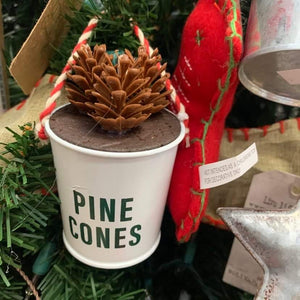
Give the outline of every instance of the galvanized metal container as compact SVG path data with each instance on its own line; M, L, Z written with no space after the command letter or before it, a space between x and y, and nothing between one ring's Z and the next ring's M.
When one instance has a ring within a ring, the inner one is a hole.
M243 85L252 92L257 95L279 103L300 107L300 0L252 0L245 41L245 48L244 55L239 70L239 78Z

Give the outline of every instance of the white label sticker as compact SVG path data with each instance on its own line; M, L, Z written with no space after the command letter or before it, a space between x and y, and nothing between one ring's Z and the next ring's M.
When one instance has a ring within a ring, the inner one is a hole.
M300 177L292 174L275 171L270 171L254 175L251 183L245 204L245 208L262 209L266 209L270 210L275 209L289 209L296 205L297 201L300 197L299 189L300 185ZM257 289L261 286L264 275L261 267L256 261L235 237L223 277L223 281L236 287L252 294L256 293Z
M300 83L300 69L293 69L291 70L277 71L278 74L291 85L299 85Z
M214 187L222 185L232 181L238 178L248 171L251 167L257 163L258 159L257 151L255 142L244 151L238 155L234 157L217 162L200 166L199 170L200 176L200 188L205 189Z

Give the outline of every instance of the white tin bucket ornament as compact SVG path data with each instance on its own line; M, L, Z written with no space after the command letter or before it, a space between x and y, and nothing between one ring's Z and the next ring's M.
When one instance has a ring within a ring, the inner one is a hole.
M300 7L300 0L252 0L246 35L244 56L239 69L239 78L243 85L252 92L257 95L279 103L300 107Z
M55 86L40 117L41 121L37 129L40 139L46 140L50 137L56 171L59 196L62 201L61 210L63 225L63 237L66 248L76 258L84 263L95 267L111 269L128 267L136 264L148 258L156 249L160 240L160 228L178 145L187 135L187 117L178 97L174 91L170 96L179 119L185 122L179 122L180 131L174 140L163 146L149 150L130 152L114 152L94 150L86 148L70 143L56 135L51 129L49 123L49 115L54 109L57 96L63 86L66 75L70 70L69 63L68 68L64 69ZM168 79L166 85L166 89L173 89ZM138 31L136 25L133 30ZM44 123L47 135L44 131ZM88 24L89 29L93 28Z
M185 133L184 126L181 122L181 131L177 138L169 144L155 149L137 152L110 152L94 150L74 145L58 137L51 129L48 122L46 122L46 131L50 138L56 170L58 190L61 201L61 210L63 225L63 238L65 246L73 256L85 264L96 267L111 269L128 267L136 264L148 258L156 249L160 240L160 229L178 144L183 140Z

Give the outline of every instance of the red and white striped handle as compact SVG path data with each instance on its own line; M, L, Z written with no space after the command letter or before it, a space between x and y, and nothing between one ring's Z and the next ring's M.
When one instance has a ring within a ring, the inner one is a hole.
M176 92L175 88L173 87L170 79L167 79L166 84L166 89L168 90L172 89L173 90L170 96L171 96L172 103L174 107L178 117L181 121L187 121L188 119L188 115L186 114L184 105L181 102L179 97ZM143 32L137 25L133 25L133 29L135 34L139 40L141 45L143 45L146 49L147 53L151 56L153 52L153 48L151 47L149 42L145 37ZM166 74L163 70L162 75Z
M36 129L38 137L42 140L47 140L48 138L45 132L45 128L44 128L46 120L48 119L51 113L54 109L56 105L56 99L61 95L61 91L65 84L65 81L67 77L66 74L71 71L71 67L75 62L73 56L77 50L82 46L80 45L86 44L92 33L93 29L97 26L98 18L94 17L89 22L87 26L82 33L67 62L60 75L57 79L54 86L53 90L51 92L49 97L46 102L45 108L40 114L40 122L36 125Z
M59 77L57 79L48 99L47 98L45 109L41 112L40 117L40 122L36 125L36 129L38 137L42 140L47 140L48 138L45 132L45 128L44 128L46 120L48 119L51 113L55 109L56 103L56 99L61 95L61 91L65 84L65 81L67 77L66 74L71 71L71 67L75 62L73 56L75 53L82 45L87 43L87 41L91 35L93 30L97 26L98 18L94 17L90 21L80 37ZM176 92L175 88L173 87L170 78L166 82L166 89L168 90L172 89L171 97L172 103L173 108L179 119L184 123L186 130L186 146L189 147L189 139L188 116L186 112L185 113L185 108ZM148 53L150 56L152 54L153 50L141 29L136 25L134 25L133 28L135 34L138 38L141 44L141 45L145 46ZM161 74L164 75L165 71Z

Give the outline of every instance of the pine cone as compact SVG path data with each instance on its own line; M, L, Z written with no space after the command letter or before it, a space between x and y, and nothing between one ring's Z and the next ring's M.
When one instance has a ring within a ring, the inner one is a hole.
M84 45L77 52L78 56L74 56L77 65L72 66L73 75L67 73L68 79L66 89L68 93L67 96L71 104L75 105L80 111L85 113L92 117L104 130L121 132L137 126L148 118L153 113L160 111L170 103L167 97L172 91L165 91L165 83L169 76L168 72L162 76L160 75L166 68L166 63L159 68L157 63L162 60L156 48L150 58L145 49L142 45L138 50L138 57L134 58L130 52L126 49L124 54L118 56L118 61L116 65L112 64L113 55L109 55L106 51L106 45L96 45L92 51L88 45Z

